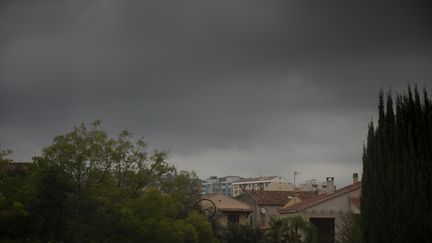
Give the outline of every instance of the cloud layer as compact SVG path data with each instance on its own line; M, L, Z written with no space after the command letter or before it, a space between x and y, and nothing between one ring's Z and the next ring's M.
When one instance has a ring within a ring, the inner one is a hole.
M428 86L432 76L432 41L430 7L426 2L411 3L375 1L349 2L341 1L139 1L65 1L1 1L0 10L0 144L13 150L15 160L28 160L50 142L53 136L65 132L78 123L101 119L112 134L124 128L146 138L152 146L170 150L171 161L181 168L197 170L201 176L235 174L246 176L277 174L289 177L294 170L301 170L305 179L334 176L347 183L352 172L361 170L361 152L368 122L375 116L377 91L381 87L403 91L409 82Z

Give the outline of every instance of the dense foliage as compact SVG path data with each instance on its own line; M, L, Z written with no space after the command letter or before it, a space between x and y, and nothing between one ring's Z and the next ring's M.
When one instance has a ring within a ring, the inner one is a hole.
M143 140L132 141L132 136L124 130L117 138L111 138L102 129L99 122L95 122L89 127L83 125L74 128L71 132L55 137L53 144L44 149L42 155L34 158L34 163L22 169L2 169L0 173L0 241L35 242L214 242L215 238L211 226L205 217L193 213L192 207L199 195L199 181L194 173L180 172L166 162L166 153L156 150L148 152ZM9 162L4 158L8 152L4 151L0 155L2 165Z
M277 219L271 219L270 223L270 228L267 234L267 242L278 243L317 243L317 229L312 223L305 221L302 217L298 216L285 218Z
M264 234L264 233L260 228L251 226L249 225L244 225L230 224L225 230L221 242L232 243L249 243L253 242L256 243L271 242L269 241L265 241Z
M379 112L378 125L370 124L366 146L363 156L363 170L361 208L362 212L362 234L363 242L371 243L376 242L430 242L430 231L432 222L432 101L425 89L421 96L416 87L413 93L409 87L407 94L397 94L395 108L390 92L385 99L382 90L379 95Z

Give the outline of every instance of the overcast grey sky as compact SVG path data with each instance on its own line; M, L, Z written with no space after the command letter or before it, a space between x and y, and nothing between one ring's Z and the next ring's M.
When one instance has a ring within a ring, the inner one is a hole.
M212 175L238 175L243 176L280 175L292 179L293 170L302 172L298 180L334 176L338 185L349 183L352 173L361 171L361 156L369 122L376 114L377 93L380 86L402 92L409 82L432 89L432 10L427 1L319 1L303 0L267 1L227 1L129 1L121 0L13 1L1 0L0 8L0 145L14 151L12 158L18 161L28 161L44 147L50 144L54 136L66 132L79 123L101 119L107 130L114 135L124 128L143 138L153 147L170 150L170 161L181 169L195 170L203 178Z

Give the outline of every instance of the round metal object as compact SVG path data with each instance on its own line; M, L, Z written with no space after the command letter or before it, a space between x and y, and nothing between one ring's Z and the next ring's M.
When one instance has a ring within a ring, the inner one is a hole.
M218 210L215 204L212 200L205 198L199 200L194 204L193 209L197 211L201 214L205 216L210 219L213 218ZM205 201L210 203L210 205L207 203L201 203Z

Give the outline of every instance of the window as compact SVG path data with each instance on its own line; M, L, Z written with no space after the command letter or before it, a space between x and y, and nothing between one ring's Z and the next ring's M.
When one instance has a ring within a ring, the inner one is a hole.
M239 224L239 215L235 214L229 214L228 217L228 224Z

